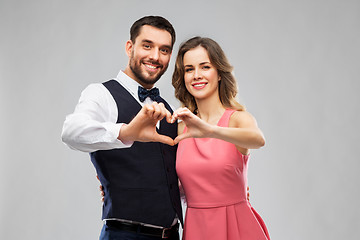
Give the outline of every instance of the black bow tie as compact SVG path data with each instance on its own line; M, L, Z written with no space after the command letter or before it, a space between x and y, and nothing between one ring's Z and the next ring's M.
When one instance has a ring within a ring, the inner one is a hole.
M158 101L159 93L159 89L155 87L150 90L148 90L140 86L138 88L138 93L139 99L142 103L147 97L151 97L149 98L154 101Z

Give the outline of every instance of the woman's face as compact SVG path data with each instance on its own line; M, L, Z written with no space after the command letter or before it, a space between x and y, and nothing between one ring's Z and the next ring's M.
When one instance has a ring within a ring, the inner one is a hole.
M218 83L220 79L217 69L211 63L206 49L200 46L199 46L190 50L185 53L183 58L184 66L185 73L184 74L185 85L190 94L197 100L207 98L214 95L214 94L218 95Z

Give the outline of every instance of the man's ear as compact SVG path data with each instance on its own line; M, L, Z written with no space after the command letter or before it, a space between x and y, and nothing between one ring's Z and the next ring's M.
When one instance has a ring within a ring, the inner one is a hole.
M131 54L133 47L133 42L130 40L129 39L126 43L125 48L126 53L128 56L129 58L131 55Z

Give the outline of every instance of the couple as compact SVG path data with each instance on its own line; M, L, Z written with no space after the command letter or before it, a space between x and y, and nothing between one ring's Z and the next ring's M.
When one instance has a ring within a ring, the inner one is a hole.
M178 181L179 177L187 199L187 209L183 235L185 240L270 239L262 220L246 199L247 174L247 164L249 156L249 149L258 148L264 145L264 138L254 119L235 99L237 91L235 79L231 73L232 69L219 45L211 39L196 37L188 40L180 46L173 75L172 83L175 88L175 95L182 103L184 107L173 112L167 102L159 96L159 90L153 86L167 69L175 40L175 32L171 24L163 17L155 16L147 16L135 21L130 30L130 37L125 46L129 61L124 71L120 71L116 78L101 84L91 84L82 93L74 113L67 116L63 126L62 139L69 147L85 152L89 152L105 194L103 208L104 225L99 239L179 239L178 226L183 223Z

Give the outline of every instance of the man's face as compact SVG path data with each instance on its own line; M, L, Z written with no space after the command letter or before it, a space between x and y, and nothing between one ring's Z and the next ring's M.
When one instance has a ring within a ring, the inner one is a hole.
M133 75L129 77L131 77L139 83L146 88L150 88L156 83L166 70L168 66L170 60L171 54L171 36L169 32L148 25L144 25L141 29L139 34L135 40L135 43L128 41L127 44L127 52L129 56L129 67L131 72L127 74Z

